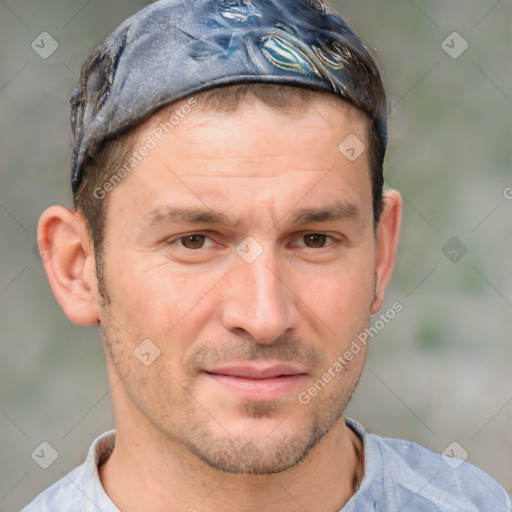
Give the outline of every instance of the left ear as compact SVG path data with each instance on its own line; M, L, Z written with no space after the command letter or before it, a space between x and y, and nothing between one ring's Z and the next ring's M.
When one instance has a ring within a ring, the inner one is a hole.
M375 271L376 275L375 291L371 309L371 313L374 314L379 311L382 306L385 291L390 280L394 268L400 232L401 222L402 198L398 191L394 190L389 190L385 192L383 200L384 202L383 209L377 229L376 240L376 267Z

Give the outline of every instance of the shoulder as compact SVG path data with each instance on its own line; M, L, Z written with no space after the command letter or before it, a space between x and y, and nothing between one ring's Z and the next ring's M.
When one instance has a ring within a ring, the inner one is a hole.
M81 510L81 501L82 497L79 489L74 482L80 479L83 469L83 464L74 469L38 495L35 499L19 512L52 512L56 510L64 511L65 510L72 510L77 512Z
M411 441L396 439L382 438L369 434L369 439L376 444L381 454L384 479L386 485L385 494L402 494L402 499L411 499L411 504L416 503L415 511L423 504L430 504L441 510L452 510L506 512L510 512L510 503L508 495L496 481L480 469L465 461L437 454Z

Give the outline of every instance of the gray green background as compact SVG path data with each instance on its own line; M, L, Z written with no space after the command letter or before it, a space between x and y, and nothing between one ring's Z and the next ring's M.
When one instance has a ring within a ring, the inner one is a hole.
M505 198L507 187L512 187L511 154L512 73L510 65L512 5L511 0L350 0L332 2L368 43L384 71L384 78L390 97L390 145L386 164L387 184L402 191L405 202L402 237L396 270L384 309L399 300L404 310L371 341L370 355L360 384L347 414L363 423L370 432L413 440L441 453L454 441L468 454L468 460L484 469L512 493L512 323L512 199ZM0 327L0 512L16 511L38 493L84 459L92 438L113 426L109 390L97 328L76 327L68 321L53 298L40 261L33 253L38 215L52 203L71 204L69 185L70 137L68 99L81 65L93 48L125 18L147 3L142 1L96 0L0 0ZM47 470L40 468L30 455L43 440L51 444L60 456ZM56 51L44 60L30 46L42 32L47 32L59 43ZM452 53L463 48L455 30L469 44L466 52L454 59L441 46L446 39Z

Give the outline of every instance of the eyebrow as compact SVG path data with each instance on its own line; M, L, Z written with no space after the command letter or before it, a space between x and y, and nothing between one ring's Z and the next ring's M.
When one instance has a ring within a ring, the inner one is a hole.
M233 226L239 225L239 221L231 222L227 215L206 208L161 206L156 208L141 218L141 224L145 226L153 226L161 224L176 222L183 222L195 224L223 224ZM292 225L298 225L321 222L334 221L356 218L360 215L359 207L351 203L341 201L324 207L311 207L298 209L289 213Z
M342 202L341 201L329 206L316 208L314 207L300 209L294 212L292 216L292 224L306 224L308 223L334 221L359 217L359 210L357 206L352 203Z
M164 207L158 207L142 217L142 224L151 226L166 223L170 223L180 221L190 223L213 224L224 224L229 223L228 217L224 214L207 209L183 207L162 206Z

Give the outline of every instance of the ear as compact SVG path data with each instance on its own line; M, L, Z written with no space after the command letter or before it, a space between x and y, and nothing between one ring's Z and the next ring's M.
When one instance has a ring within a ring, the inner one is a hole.
M385 291L390 280L394 268L400 232L402 204L402 196L395 190L388 190L384 195L384 203L382 212L377 230L376 239L376 278L374 298L372 304L371 313L374 314L379 311L382 306Z
M87 325L98 323L101 306L97 289L97 283L93 245L88 234L85 223L81 215L62 206L52 206L43 212L39 220L38 229L38 240L41 256L50 285L56 298L67 317L76 324Z

